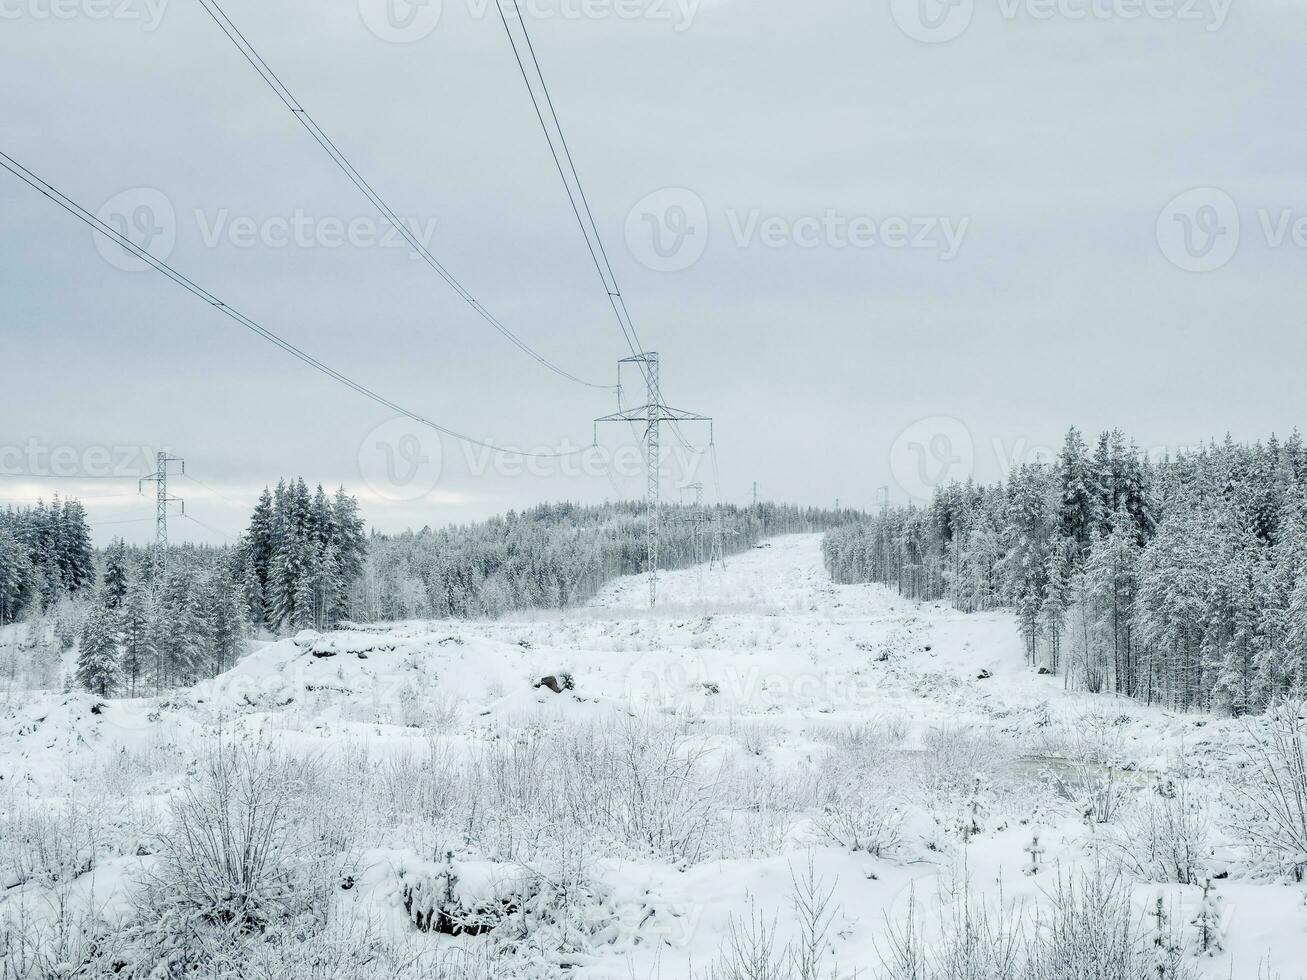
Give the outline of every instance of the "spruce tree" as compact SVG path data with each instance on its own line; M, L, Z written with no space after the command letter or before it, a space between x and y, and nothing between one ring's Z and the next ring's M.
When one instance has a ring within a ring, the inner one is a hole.
M127 594L130 571L125 542L120 538L114 540L106 552L102 586L103 604L112 613L117 613L123 605Z
M76 669L76 680L84 688L102 697L108 697L118 684L120 673L119 654L110 613L98 602L93 605L83 627Z
M129 697L137 697L138 686L149 675L153 657L151 646L151 627L147 594L137 582L131 582L128 587L121 614L120 631L122 646L122 681L127 686Z

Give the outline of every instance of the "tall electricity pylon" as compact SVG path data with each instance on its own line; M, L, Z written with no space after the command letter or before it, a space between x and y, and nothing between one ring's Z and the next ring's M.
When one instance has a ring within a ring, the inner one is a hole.
M182 458L169 456L164 452L158 452L156 456L156 472L150 476L142 478L138 484L138 492L143 492L143 483L148 482L156 482L156 539L155 543L153 587L156 594L161 590L166 572L166 558L168 546L168 531L167 527L168 507L169 502L178 502L181 506L180 514L185 515L185 504L182 498L169 495L167 490L168 464L175 461L181 464L180 474L185 475L185 464Z
M657 594L658 553L660 528L660 423L693 421L710 423L710 441L712 418L706 416L671 408L663 403L660 389L659 356L656 352L646 352L619 361L618 374L619 412L595 420L597 441L597 424L603 422L644 422L646 426L644 437L646 449L646 518L647 569L649 581L651 609L656 606ZM646 405L625 410L620 409L621 369L622 364L637 364L644 376L647 392Z
M682 493L688 490L694 492L694 506L688 517L683 517L682 522L690 524L692 535L692 547L693 559L697 573L700 599L702 602L704 579L704 525L708 523L708 518L703 509L703 483L697 482L681 487Z

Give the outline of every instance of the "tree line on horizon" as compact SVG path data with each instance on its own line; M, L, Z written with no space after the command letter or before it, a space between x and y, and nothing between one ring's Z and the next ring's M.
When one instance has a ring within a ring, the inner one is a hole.
M29 619L36 625L31 643L42 683L58 682L57 666L68 651L77 648L74 682L102 696L157 693L221 673L235 664L247 639L335 627L346 621L364 623L416 618L492 618L523 609L560 609L586 602L613 578L646 570L645 506L640 501L593 505L550 503L474 523L388 535L365 532L356 500L342 488L329 495L320 485L313 492L302 478L264 489L238 542L225 546L172 545L161 568L156 550L115 541L98 553L92 549L83 509L75 500L0 514L0 546L12 537L23 546L22 588L0 596L8 620ZM714 527L719 527L726 557L751 548L767 534L826 530L858 517L855 512L763 504L704 508L702 555L708 559ZM669 570L695 563L693 507L666 506L661 521L660 564Z
M1175 708L1222 707L1237 713L1258 711L1307 687L1307 457L1300 434L1245 445L1229 439L1152 463L1119 430L1102 434L1092 450L1073 427L1055 463L1019 465L1006 482L985 486L970 481L941 486L928 506L897 508L826 535L824 559L835 582L881 582L916 600L949 601L963 612L1007 607L1015 610L1030 663L1061 675L1069 686L1114 693Z

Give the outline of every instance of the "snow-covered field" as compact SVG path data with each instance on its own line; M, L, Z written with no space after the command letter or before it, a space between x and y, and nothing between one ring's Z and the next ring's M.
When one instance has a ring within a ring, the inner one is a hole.
M1059 900L1095 881L1127 906L1141 942L1154 945L1160 897L1174 963L1213 977L1297 977L1307 971L1307 919L1302 888L1261 873L1224 818L1225 781L1245 732L1239 721L1170 714L1108 697L1074 694L1026 666L1013 618L909 603L875 586L832 586L821 565L819 536L777 538L717 569L665 573L653 616L642 576L615 582L586 609L485 623L423 622L301 636L258 647L227 674L162 698L100 701L86 694L11 692L0 710L0 917L33 975L72 975L80 965L171 949L172 965L241 953L235 975L280 974L312 961L319 976L544 974L621 978L891 976L912 929L942 951L964 904L986 928L1048 935ZM183 868L213 850L179 847L177 828L202 826L219 786L228 785L220 810L256 796L276 840L275 875L253 882L259 921L241 930L172 895L204 878ZM1203 904L1201 883L1180 883L1192 865L1220 898Z

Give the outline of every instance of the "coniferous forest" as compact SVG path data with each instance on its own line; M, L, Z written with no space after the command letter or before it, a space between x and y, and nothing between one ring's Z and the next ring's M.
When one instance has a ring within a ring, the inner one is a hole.
M1227 440L1152 463L1119 431L1104 433L1092 448L1072 428L1054 465L1023 464L1004 483L988 486L970 483L941 486L930 506L898 508L828 534L823 548L828 569L837 582L882 582L917 600L947 600L964 612L1009 607L1017 613L1031 664L1064 677L1066 685L1094 692L1109 692L1181 709L1203 707L1250 713L1301 691L1307 682L1307 459L1300 434L1250 445Z
M72 500L0 513L0 622L30 621L21 672L37 687L73 682L102 696L138 696L189 685L233 667L249 638L285 636L303 629L328 629L347 621L372 622L406 619L494 617L525 608L559 609L585 602L612 578L645 570L645 509L639 502L597 505L549 504L476 523L395 535L366 534L356 500L341 488L332 495L300 478L263 491L238 542L222 547L171 546L162 560L153 548L131 547L119 539L97 554L80 504ZM706 561L717 527L725 556L747 550L769 534L823 530L856 518L856 514L769 504L705 509L700 548ZM696 559L692 508L667 507L662 520L660 564L669 569L690 566ZM60 666L75 649L75 669L65 677ZM5 661L11 675L20 672L18 657Z

